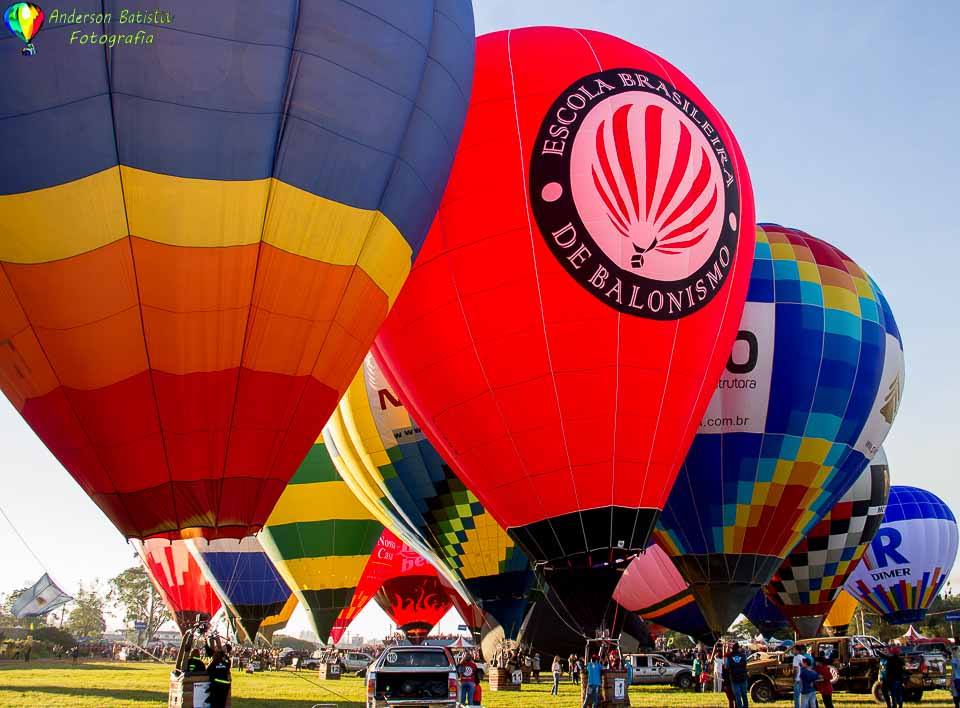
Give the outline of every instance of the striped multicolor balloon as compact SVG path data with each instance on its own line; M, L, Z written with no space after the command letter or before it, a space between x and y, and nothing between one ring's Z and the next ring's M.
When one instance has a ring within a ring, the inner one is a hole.
M327 445L321 436L316 442L283 493L259 537L265 550L307 613L308 620L321 641L326 641L340 612L350 605L369 558L383 529L382 524L372 516L339 475L331 460Z
M47 46L34 62L0 53L4 89L0 97L0 387L16 409L125 536L143 538L162 534L242 537L258 531L350 381L411 268L443 192L465 114L472 79L473 15L468 0L415 0L399 3L352 0L299 3L172 0L165 5L173 23L151 26L153 43L94 51L69 45L70 24L46 27ZM101 1L78 0L71 8L102 12ZM103 33L127 32L116 11ZM125 3L128 12L154 9L147 0Z
M409 529L431 553L429 557L459 584L463 594L483 608L488 631L499 625L508 638L514 638L519 630L528 604L526 597L533 582L533 576L526 557L427 439L412 418L372 355L368 355L326 428L345 439L340 448L343 474L359 485L367 484L377 491L369 496L388 517L391 528ZM344 454L349 445L353 455Z

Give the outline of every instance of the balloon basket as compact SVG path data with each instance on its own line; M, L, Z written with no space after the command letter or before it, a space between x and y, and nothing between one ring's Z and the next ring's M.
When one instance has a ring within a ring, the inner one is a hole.
M519 669L513 670L495 667L490 667L488 671L489 687L491 691L520 691L522 683L522 673Z
M623 670L602 670L600 701L601 708L610 708L614 706L629 706L629 699L627 689L627 672ZM581 691L581 706L586 699L587 685L587 671L581 671L580 683Z
M341 668L339 663L331 663L327 662L320 665L318 671L318 678L322 680L341 680Z
M206 673L186 675L178 671L171 672L168 699L168 708L200 708L208 705L210 681ZM229 708L232 704L231 698L232 686L228 692L225 705Z

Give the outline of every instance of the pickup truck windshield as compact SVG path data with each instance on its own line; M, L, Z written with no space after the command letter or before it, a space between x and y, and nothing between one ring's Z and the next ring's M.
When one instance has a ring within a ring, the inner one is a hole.
M450 662L444 651L411 651L399 652L387 650L384 660L383 667L446 667L450 665Z

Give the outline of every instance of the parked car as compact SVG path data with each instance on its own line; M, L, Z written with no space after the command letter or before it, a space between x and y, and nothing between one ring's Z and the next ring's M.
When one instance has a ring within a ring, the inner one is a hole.
M799 642L812 657L831 656L839 677L834 686L834 690L862 694L871 693L878 702L883 702L878 680L881 654L887 651L887 647L874 637L863 635L803 640ZM751 696L755 703L771 702L779 698L792 697L794 682L793 654L788 652L782 655L748 662L748 672ZM928 656L921 652L914 655L905 653L904 658L908 676L904 689L905 699L912 702L921 701L924 691L947 686L944 662L932 654Z
M673 685L679 688L687 690L693 687L696 683L693 675L691 666L670 661L661 654L633 654L628 657L634 667L633 685L647 685L660 684Z
M447 648L436 646L398 646L388 648L367 668L366 695L366 708L386 708L390 706L420 706L432 708L454 708L458 702L459 682L457 668L451 653Z
M360 652L347 651L340 654L340 664L344 671L351 672L365 672L368 667L374 660L372 656L366 653Z

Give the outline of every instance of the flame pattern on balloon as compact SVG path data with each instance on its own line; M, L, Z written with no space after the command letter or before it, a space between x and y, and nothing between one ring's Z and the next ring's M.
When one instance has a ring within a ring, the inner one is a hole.
M643 109L643 169L639 176L635 164L631 135L641 133L629 127L630 115L636 104L625 104L616 109L609 120L603 120L595 130L596 161L591 170L593 184L604 205L611 225L625 238L631 241L634 251L630 263L635 269L644 266L644 255L654 251L670 255L680 254L700 243L710 232L710 221L720 207L719 176L707 151L702 145L694 146L691 130L678 116L672 116L678 127L677 146L664 146L664 110L660 105L650 104ZM682 193L680 187L691 168L695 169L695 175ZM611 139L616 161L611 163L607 138ZM709 191L710 197L694 214L694 209ZM660 190L660 174L666 175L666 182ZM667 210L681 193L683 195L672 209ZM664 156L669 160L672 155L672 165L663 164ZM696 152L700 162L694 167Z

